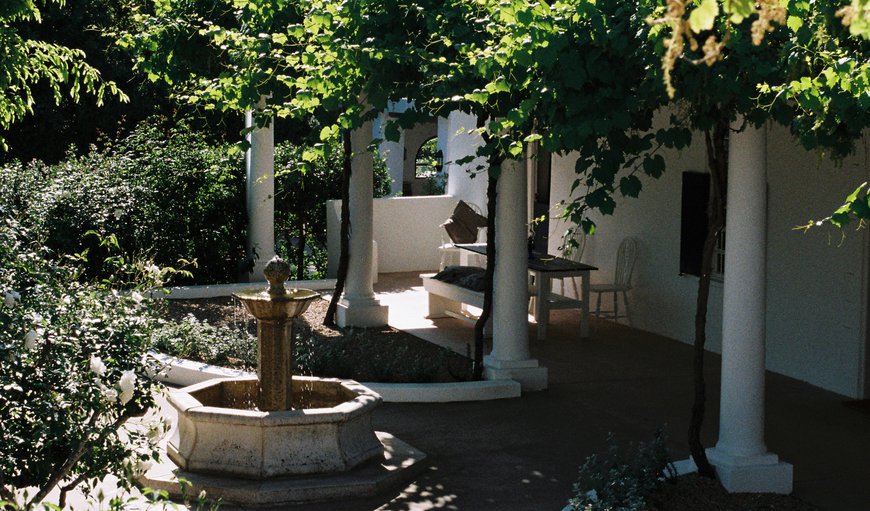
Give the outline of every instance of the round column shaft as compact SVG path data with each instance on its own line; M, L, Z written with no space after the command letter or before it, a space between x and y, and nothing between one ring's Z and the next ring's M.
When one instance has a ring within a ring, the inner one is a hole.
M516 160L506 160L502 165L502 171L499 178L496 208L496 255L493 286L493 346L491 354L484 358L486 379L512 379L519 381L524 391L542 390L547 388L547 369L530 357L528 329L528 264L526 196L527 176L524 162Z
M248 111L245 116L245 128L254 128L246 137L250 146L246 153L246 203L249 221L248 225L247 254L254 259L254 267L249 275L249 280L263 280L262 272L266 264L275 254L274 217L274 123L270 122L268 126L255 128L254 112ZM260 103L260 108L265 107L265 98Z
M345 289L345 297L350 301L357 299L373 299L372 243L373 237L373 157L366 147L371 141L371 123L366 122L360 129L354 130L351 136L351 144L353 153L349 200L349 206L351 213L350 257L347 282Z
M502 170L498 184L496 224L496 258L494 276L493 331L493 347L491 357L496 360L511 361L525 360L530 358L528 342L528 283L527 262L528 258L526 197L527 173L522 162L515 160L506 160L502 165Z
M747 127L745 131L732 134L729 146L729 170L727 199L725 273L723 296L723 330L720 435L716 448L737 455L746 457L765 453L764 436L765 312L766 304L766 179L765 162L766 142L763 130Z
M386 325L388 321L388 308L381 305L374 295L373 286L374 277L373 260L373 157L367 148L372 139L372 122L365 122L362 127L351 133L351 144L353 153L349 195L349 205L351 218L349 248L350 253L347 278L342 299L337 310L337 323L343 327L349 326L370 327Z
M766 221L767 199L766 164L766 132L748 125L743 132L732 132L729 144L725 261L725 277L723 293L723 314L720 417L719 439L714 449L708 449L707 455L724 487L730 492L762 492L791 493L793 480L792 465L780 461L777 455L767 452L764 439L765 356L766 266Z

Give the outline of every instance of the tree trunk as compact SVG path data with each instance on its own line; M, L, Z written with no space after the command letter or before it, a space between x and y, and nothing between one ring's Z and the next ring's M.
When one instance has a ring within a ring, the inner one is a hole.
M484 276L484 300L482 313L475 324L475 337L473 371L473 380L479 380L483 379L484 328L492 315L493 295L493 280L496 257L495 234L497 187L498 179L490 175L488 179L487 192L487 207L486 266Z
M713 260L717 240L724 226L725 216L727 169L727 153L726 140L729 122L720 115L720 120L710 129L705 130L705 138L708 163L711 175L711 191L708 230L703 248L696 309L694 355L693 365L694 399L688 434L688 442L691 454L701 476L716 479L715 470L710 464L700 439L701 430L706 408L706 385L704 375L704 359L706 339L706 321Z
M324 319L324 326L334 327L336 323L335 316L337 308L345 283L347 276L349 261L350 217L349 202L351 173L352 169L351 165L352 151L350 130L345 129L342 134L344 154L343 167L342 196L340 237L340 254L336 285L335 289Z

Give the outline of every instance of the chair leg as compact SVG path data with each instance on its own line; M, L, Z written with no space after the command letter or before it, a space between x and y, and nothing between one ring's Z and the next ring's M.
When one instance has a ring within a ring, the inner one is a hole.
M597 292L596 313L596 315L595 313L597 319L600 318L601 306L601 298L602 294L601 292Z
M627 297L627 293L626 291L622 291L623 299L625 306L627 322L629 326L632 326L631 314L629 302Z
M618 322L619 315L618 308L619 310L618 303L618 299L617 292L613 292L613 316L614 322Z

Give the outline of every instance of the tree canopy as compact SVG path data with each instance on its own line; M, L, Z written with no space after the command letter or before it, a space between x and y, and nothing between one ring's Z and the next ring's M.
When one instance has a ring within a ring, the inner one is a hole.
M84 93L92 95L99 106L106 96L110 95L126 101L127 97L114 82L104 80L97 69L88 64L83 50L32 38L25 29L30 24L38 24L42 18L40 9L36 2L28 0L9 0L0 5L0 53L3 57L0 61L0 129L6 130L34 111L36 84L42 84L50 90L54 103L59 106L65 95L77 102ZM63 0L43 0L42 5L58 4L63 5ZM6 141L0 136L0 151L7 148Z

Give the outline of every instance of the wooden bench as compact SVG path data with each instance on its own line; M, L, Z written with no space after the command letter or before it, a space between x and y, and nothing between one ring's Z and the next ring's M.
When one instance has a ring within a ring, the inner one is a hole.
M483 308L484 296L483 291L475 291L453 284L444 282L433 278L434 274L420 274L424 288L428 294L428 319L451 317L466 321L475 322L478 318L464 309L463 305L468 305L479 308ZM485 331L486 335L491 335L491 320L486 326Z

